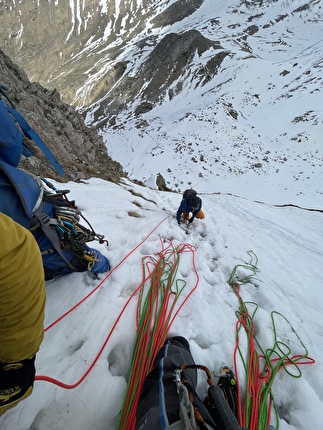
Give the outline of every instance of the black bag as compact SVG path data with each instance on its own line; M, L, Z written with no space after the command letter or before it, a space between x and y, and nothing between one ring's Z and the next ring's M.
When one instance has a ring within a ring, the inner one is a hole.
M219 378L218 385L214 385L209 371L205 366L195 365L187 340L182 337L174 337L167 340L157 355L153 370L147 375L137 407L137 430L162 430L170 428L178 430L194 429L203 430L242 430L233 412L237 410L236 385L232 382L234 374L231 380L226 375ZM203 402L196 391L197 381L197 369L203 369L207 374L209 386L207 398Z
M137 408L137 430L161 430L168 426L181 421L191 423L192 427L195 420L193 408L197 408L202 418L209 427L203 427L206 429L217 429L206 407L201 400L195 390L197 383L197 369L186 369L181 372L183 377L190 386L191 393L194 398L193 404L184 400L186 393L183 384L180 389L174 378L175 370L179 370L183 363L194 364L194 361L190 351L189 345L186 339L182 337L174 337L167 340L164 346L159 352L155 361L153 370L147 375Z

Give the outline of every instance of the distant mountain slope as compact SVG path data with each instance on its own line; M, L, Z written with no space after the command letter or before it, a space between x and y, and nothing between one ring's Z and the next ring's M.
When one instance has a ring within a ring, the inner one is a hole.
M230 54L234 63L238 54L243 57L251 56L278 61L295 55L321 40L322 32L318 31L323 18L319 0L306 1L298 0L279 2L271 0L247 1L228 0L215 3L211 0L164 0L158 1L140 0L135 2L128 0L101 2L93 0L78 1L74 0L69 2L0 2L0 24L3 30L2 48L25 70L31 80L39 82L49 88L57 88L62 94L64 101L72 102L77 106L84 106L109 94L113 90L127 86L124 82L132 77L145 79L162 64L152 62L157 57L164 61L169 70L165 75L163 89L172 82L168 78L171 73L184 75L188 68L191 75L196 76L196 81L204 82L211 79L218 64L212 57L218 54L214 49L218 40ZM199 55L208 50L207 60L203 68L182 59L180 53L188 60L197 50ZM141 90L138 85L130 91L134 99ZM200 32L200 45L189 43L193 36L197 39ZM205 37L210 41L205 46ZM154 98L158 95L155 89Z
M112 157L119 161L132 177L151 183L158 172L163 175L168 186L180 190L191 183L205 192L220 190L279 203L288 201L323 208L323 194L319 184L322 177L322 157L323 111L321 102L323 33L323 11L319 0L268 1L226 0L132 1L126 0L106 2L82 1L64 2L47 2L31 6L24 3L7 8L0 16L0 23L6 31L5 47L19 64L23 64L31 78L61 91L63 98L77 106L86 114L87 123L97 125L101 130Z

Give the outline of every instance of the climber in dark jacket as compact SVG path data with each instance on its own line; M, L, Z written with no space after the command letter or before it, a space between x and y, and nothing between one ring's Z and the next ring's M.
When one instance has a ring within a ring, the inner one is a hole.
M202 200L196 195L196 191L192 190L186 190L183 194L183 198L179 207L177 211L177 215L176 216L178 224L180 224L182 219L189 222L187 223L192 223L195 217L199 219L204 219L205 215L201 209L202 205Z

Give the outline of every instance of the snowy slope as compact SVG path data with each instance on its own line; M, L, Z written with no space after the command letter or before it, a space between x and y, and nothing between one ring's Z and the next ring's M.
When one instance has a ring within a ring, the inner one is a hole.
M181 334L189 339L195 360L216 371L223 363L233 364L237 299L227 281L234 266L249 260L248 251L252 249L259 259L257 280L242 287L243 300L258 303L257 336L265 347L272 345L271 310L281 312L291 324L280 326L279 337L298 351L302 347L295 341L293 329L299 334L315 364L301 367L303 378L295 379L283 372L278 375L273 388L282 430L321 429L323 420L322 307L323 226L322 213L293 207L276 207L291 203L310 209L323 209L322 145L323 121L321 93L323 25L320 2L312 1L308 3L314 13L301 1L217 2L205 0L193 15L162 29L148 25L140 32L132 32L134 21L129 10L122 16L119 6L125 2L115 2L116 22L125 24L113 45L109 37L116 28L107 26L103 36L99 32L80 45L81 53L69 45L69 51L55 53L71 62L76 59L86 69L87 83L76 91L81 99L107 79L106 73L118 62L128 61L128 73L134 77L155 44L137 48L148 34L155 43L171 32L181 32L194 28L210 39L219 41L228 54L214 78L202 86L197 73L207 65L211 51L195 58L171 89L176 96L168 97L138 118L134 115L137 99L115 118L114 127L109 123L108 112L99 121L110 155L122 164L131 177L143 181L153 188L143 187L125 181L121 187L95 178L85 184L68 184L78 204L97 231L106 235L111 245L100 248L110 260L113 269L101 285L87 274L73 274L47 283L46 327L84 298L83 302L47 332L37 359L37 374L51 376L67 384L76 384L89 368L129 298L140 283L142 257L161 251L161 241L173 241L175 245L187 242L196 247L195 260L200 279L198 287L179 314L171 330L171 334ZM126 386L135 335L136 296L127 307L94 368L81 384L70 390L42 381L37 381L32 396L0 418L0 428L4 430L115 430ZM180 193L159 192L155 188L155 176L160 171L171 188L180 192L192 184L204 199L205 221L195 221L189 234L178 226L173 216L180 202ZM69 1L73 20L67 28L80 38L79 30L90 24L80 13L85 2ZM179 274L187 283L184 297L193 288L195 280L190 254L183 256ZM113 60L106 54L106 42L113 48L127 37L127 42ZM102 105L94 105L87 115L88 123L94 123L106 100L102 99ZM153 2L157 13L175 1ZM90 56L100 60L88 66ZM52 12L61 2L51 2ZM107 3L101 0L100 7L103 11ZM79 82L73 77L73 90ZM256 23L259 31L251 34Z
M94 122L96 111L105 112L106 120L101 116L97 122L103 133L110 155L122 164L131 177L152 185L159 171L171 189L181 191L191 184L201 192L227 192L270 203L293 203L310 208L323 208L322 146L323 120L321 93L323 75L321 58L323 35L322 16L318 2L312 2L306 8L302 2L227 2L220 3L215 9L213 1L205 1L191 16L166 28L151 30L159 40L166 34L187 31L193 28L212 41L218 41L227 55L214 76L207 82L205 75L209 60L219 51L210 49L200 56L196 54L192 61L168 90L173 96L161 95L160 100L151 110L138 116L134 114L136 105L140 103L140 93L133 103L129 102L120 114L113 118L113 123L104 124L109 118L109 103L114 102L109 92L99 104L95 104L88 112L88 122ZM147 46L143 52L137 53L135 43L122 56L128 63L128 74L140 80L141 76L137 71L154 47ZM120 104L128 94L120 92Z
M253 202L244 198L220 194L201 194L207 219L194 222L189 233L177 225L174 215L180 201L180 194L163 192L125 182L121 187L98 179L93 179L83 184L68 183L71 194L97 231L105 235L110 243L108 248L98 245L111 262L113 269L101 285L87 274L72 274L47 283L46 327L93 292L83 303L46 332L45 338L37 357L37 374L51 376L66 384L75 384L85 373L96 356L126 303L141 281L141 261L144 256L153 255L161 250L161 241L173 241L174 245L189 243L196 248L195 261L200 279L199 285L177 317L170 333L183 335L189 340L195 361L216 370L224 363L233 365L233 351L235 340L235 324L238 301L227 281L234 266L249 261L248 251L252 249L259 259L257 279L241 288L243 300L257 303L259 307L256 326L258 339L264 347L272 346L273 338L270 316L274 309L287 318L291 325L278 325L279 339L290 344L295 353L303 353L302 347L295 340L293 329L300 336L310 356L316 360L315 365L301 366L302 378L296 379L282 372L276 377L273 390L280 417L280 430L320 429L322 424L323 380L322 308L321 279L323 255L322 235L323 231L322 214L290 207L281 208ZM1 430L68 430L115 430L126 386L135 335L135 317L136 297L134 297L121 317L94 368L81 384L73 389L68 390L44 381L37 381L32 396L0 418ZM182 297L188 296L196 280L192 267L191 254L182 255L178 277L188 282Z

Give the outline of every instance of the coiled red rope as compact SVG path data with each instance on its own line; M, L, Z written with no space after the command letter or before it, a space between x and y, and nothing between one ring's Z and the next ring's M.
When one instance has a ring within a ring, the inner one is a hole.
M146 376L152 369L157 353L164 344L170 329L176 317L184 305L196 289L199 282L199 276L195 265L194 254L196 250L192 245L186 243L176 246L171 242L166 245L162 242L162 250L154 257L147 257L143 259L143 279L148 279L150 284L143 283L139 293L137 305L137 334L127 390L124 401L118 426L118 430L134 430L136 426L136 412L139 399ZM179 267L181 254L191 253L192 266L195 277L194 286L176 309L176 305L186 285L185 281L177 278L177 272Z
M270 424L272 411L274 409L276 420L276 430L279 430L279 419L272 392L272 388L276 375L280 370L284 370L291 376L298 378L302 376L299 365L312 364L316 361L308 356L308 350L288 320L280 313L276 311L271 312L272 331L274 335L274 340L271 348L262 348L255 335L255 318L258 307L255 303L244 302L241 296L241 284L245 284L251 281L252 277L259 271L257 267L257 257L249 250L250 262L242 265L238 265L234 268L228 281L236 295L239 303L237 312L236 335L236 343L234 351L234 364L238 390L239 420L240 425L251 430L267 430ZM293 349L298 348L298 352L294 351L290 346L279 339L279 335L285 333L278 333L277 326L278 320L285 325L290 337L293 338ZM239 382L238 363L239 359L242 364L246 375L246 382L244 395L242 395ZM240 278L236 275L239 267L250 271L250 275ZM246 336L246 346L242 348L240 340L241 332ZM289 369L289 368L295 369L293 375Z

